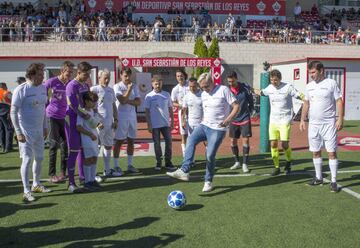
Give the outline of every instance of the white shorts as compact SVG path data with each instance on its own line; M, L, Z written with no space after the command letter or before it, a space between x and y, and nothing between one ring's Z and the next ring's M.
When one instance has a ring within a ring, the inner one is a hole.
M99 153L99 150L97 146L93 146L91 147L85 147L83 148L84 156L85 158L98 157Z
M137 120L135 119L119 119L118 126L115 133L115 139L118 140L124 140L128 138L134 139L136 138L137 130Z
M313 124L309 124L308 136L309 144L309 150L312 152L316 152L320 151L324 144L325 142L325 147L327 152L336 152L337 146L337 131L335 125L335 123L328 123L324 124L319 124L321 125Z
M182 119L181 114L182 110L179 110L178 112L179 126L179 130L181 135L187 135L188 133L188 126L187 124L185 130L182 126Z
M106 146L113 146L114 141L114 131L112 127L110 126L106 126L102 129L98 129L98 135L101 145Z
M42 159L44 156L44 138L42 130L41 132L24 134L27 142L23 143L19 142L19 150L20 158L29 157L33 157Z

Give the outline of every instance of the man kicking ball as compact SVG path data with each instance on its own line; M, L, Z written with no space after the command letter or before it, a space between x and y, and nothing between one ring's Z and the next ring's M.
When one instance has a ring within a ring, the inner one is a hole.
M203 119L201 123L193 132L189 137L187 141L187 145L185 151L185 156L181 167L175 171L166 173L168 176L185 181L189 181L189 172L193 163L196 145L201 142L207 141L206 161L206 167L205 182L202 192L209 192L213 190L212 182L214 175L216 153L226 133L228 126L239 111L239 104L234 96L228 87L221 85L214 85L214 83L210 73L202 73L198 80L200 87L203 91L201 97L203 108Z

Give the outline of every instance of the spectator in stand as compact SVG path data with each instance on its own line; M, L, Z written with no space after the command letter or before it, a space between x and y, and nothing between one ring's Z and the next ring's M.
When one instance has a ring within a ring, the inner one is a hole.
M106 23L104 17L105 16L100 16L99 19L100 20L99 23L99 31L98 40L100 41L104 41L108 40L106 38L106 30L105 32L106 27Z
M160 41L160 35L161 29L160 31L160 26L162 26L162 24L160 20L159 19L155 21L154 26L153 28L155 37L155 41Z
M235 27L239 29L242 25L242 21L240 16L238 16L235 22Z
M295 19L295 23L296 22L299 20L302 10L302 9L299 2L297 2L295 6L293 11Z
M134 6L130 1L128 5L124 7L124 12L125 10L126 16L128 21L132 21L132 15L135 10L136 10L136 6Z
M318 13L318 9L316 5L317 4L314 4L311 9L311 14L313 15L317 15Z

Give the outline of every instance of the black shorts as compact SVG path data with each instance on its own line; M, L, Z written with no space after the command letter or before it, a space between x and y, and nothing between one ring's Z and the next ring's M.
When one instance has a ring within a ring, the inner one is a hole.
M252 137L251 124L251 122L249 122L243 125L238 125L230 124L229 131L229 136L230 138L234 138L238 139L241 137L239 136L246 137Z

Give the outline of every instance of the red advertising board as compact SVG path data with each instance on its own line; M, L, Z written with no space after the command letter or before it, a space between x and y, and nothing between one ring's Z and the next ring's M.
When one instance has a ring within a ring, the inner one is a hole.
M104 11L107 9L111 11L118 11L130 5L134 6L133 13L167 13L170 8L179 10L180 11L192 9L197 11L203 8L209 11L210 14L226 14L230 13L234 14L253 15L286 16L286 1L282 0L207 0L157 0L133 0L135 1L127 0L86 0L85 2L87 6L87 11L91 12L100 11Z
M215 84L221 84L221 58L121 58L121 65L124 67L207 67L212 68L212 74Z

